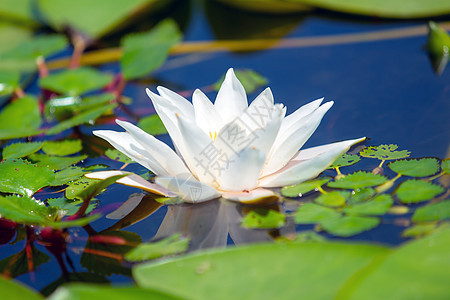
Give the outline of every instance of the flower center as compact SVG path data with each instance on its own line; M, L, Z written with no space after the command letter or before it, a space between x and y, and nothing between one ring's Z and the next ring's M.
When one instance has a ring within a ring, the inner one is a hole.
M210 136L213 141L214 142L217 136L217 132L215 131L214 133L210 132L209 133Z

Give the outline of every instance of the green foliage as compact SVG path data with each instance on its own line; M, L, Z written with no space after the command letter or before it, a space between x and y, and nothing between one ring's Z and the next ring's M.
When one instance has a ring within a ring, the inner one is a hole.
M138 127L139 127L143 130L152 135L157 135L166 134L167 132L166 128L157 114L155 114L142 118L138 123Z
M445 68L447 64L448 60L450 45L450 37L448 33L444 29L440 27L434 22L430 21L428 25L428 37L426 47L430 55L431 61L435 70L438 74L442 73Z
M326 206L335 207L343 206L345 204L346 198L350 197L350 192L346 191L332 191L325 194L321 194L316 198L314 200L316 203L321 204Z
M176 234L156 242L148 243L143 243L133 249L129 252L125 254L125 259L129 261L136 262L148 260L170 255L178 254L186 251L189 245L189 238L182 238L180 234Z
M71 184L66 190L66 196L69 200L75 198L86 201L90 200L94 197L100 193L107 187L121 178L129 174L124 174L122 175L118 175L110 177L104 180L100 180L85 178L83 178Z
M415 237L424 236L430 234L436 229L437 225L436 223L429 223L425 224L421 224L415 225L406 229L402 232L402 237Z
M338 236L343 237L347 237L352 236L377 227L380 221L378 218L372 217L349 216L345 216L340 218L326 220L320 223L321 227L329 233Z
M353 173L335 181L327 183L329 187L347 189L354 189L368 187L376 186L385 183L388 179L384 176L380 175L362 171L357 172Z
M29 155L41 149L43 143L41 142L30 142L28 143L17 143L9 145L4 148L2 154L2 158L4 159L15 158L21 158Z
M379 194L372 200L344 208L342 211L348 215L382 215L386 214L392 205L393 204L393 200L391 196L387 194Z
M440 202L421 207L417 209L412 217L412 222L422 222L439 221L443 220L450 219L450 200L446 200L441 202Z
M105 155L109 158L113 160L118 161L124 163L133 163L134 161L125 155L121 152L115 149L108 149L105 151Z
M409 157L410 153L408 150L396 151L395 151L398 147L398 145L392 144L388 144L390 145L371 146L364 149L360 152L360 156L371 158L375 158L381 160L388 160L399 159Z
M366 201L370 198L376 194L375 190L371 188L363 188L359 189L359 188L353 191L348 199L348 203L349 205L353 205Z
M0 96L3 96L8 95L13 93L19 85L20 76L19 72L15 71L8 71L0 70Z
M55 178L50 185L53 186L58 186L69 183L70 182L78 179L82 176L83 176L85 172L82 168L74 166L70 166L72 167L67 167L58 172L55 173Z
M81 140L64 140L60 141L45 141L43 144L42 149L46 154L51 155L55 155L62 156L74 154L82 150L82 145Z
M325 207L312 203L307 203L300 206L295 216L295 222L298 224L312 224L317 223L321 224L321 223L329 220L336 219L343 216L338 212L333 209Z
M2 290L2 294L5 299L20 299L39 300L44 298L40 296L40 295L30 289L26 287L21 283L11 280L9 280L3 277L0 277L0 289Z
M39 251L32 243L28 252L25 249L17 253L12 255L5 258L0 261L0 271L4 274L9 273L11 277L17 277L30 271L29 268L29 264L31 261L35 268L49 261L51 259L46 253ZM10 299L15 299L14 297ZM24 294L24 296L28 294ZM19 299L23 297L21 296Z
M83 201L81 200L72 200L64 198L51 198L46 200L47 204L51 207L58 209L58 210L60 214L63 213L65 217L66 216L70 216L76 213L78 210ZM95 207L95 205L92 201L86 211L86 214L89 214Z
M235 69L234 71L236 76L244 87L246 93L252 93L261 87L266 85L268 81L265 77L258 73L252 70L248 69ZM225 78L225 73L217 82L213 84L214 90L218 91L222 84Z
M250 228L254 229L259 228L267 229L274 228L280 228L284 226L286 222L285 220L286 218L284 214L274 210L265 208L255 208L250 211L241 221L241 225L246 228Z
M35 153L28 156L28 157L31 161L36 162L41 166L44 166L52 170L61 170L79 162L87 158L87 155L73 156L67 157L51 156L43 154L37 153Z
M407 180L398 187L395 192L400 201L404 203L413 203L426 201L444 192L444 188L440 186L427 181L419 180Z
M355 154L343 154L334 161L332 165L330 165L329 169L332 169L340 167L353 165L360 161L360 156Z
M444 160L443 159L441 165L442 171L446 174L450 174L450 158L448 158Z
M286 186L281 189L281 194L286 197L301 197L302 195L307 193L317 188L330 181L330 178L326 177L314 180L304 182L296 185L290 186Z
M27 96L17 99L8 105L0 112L0 140L31 136L40 133L38 129L42 122L38 105L37 99L31 96Z
M48 186L53 181L55 176L53 172L46 167L32 164L27 161L19 159L8 159L0 162L0 174L3 174L0 178L0 191L7 193L16 193L22 195L32 196L37 191L43 187Z
M390 163L389 166L390 169L399 174L408 176L417 177L425 177L430 176L434 174L439 171L439 163L437 159L433 158L423 158L419 159L398 160Z
M39 79L39 86L48 90L54 91L65 95L74 96L78 96L87 92L99 89L111 82L112 76L88 67L81 67L76 69L69 69L61 71Z
M32 7L34 0L4 0L0 2L0 16L4 16L6 18L29 25L35 25L34 17L33 14Z
M170 48L176 44L181 40L182 35L174 21L167 19L160 23L148 32L142 33L129 34L122 40L123 54L120 60L120 62L124 77L129 80L144 76L162 65L166 61Z

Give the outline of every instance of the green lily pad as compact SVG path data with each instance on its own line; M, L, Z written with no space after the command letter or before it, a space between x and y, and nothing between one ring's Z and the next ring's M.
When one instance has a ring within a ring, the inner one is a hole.
M408 176L417 177L425 177L430 176L434 174L439 171L439 163L437 159L433 158L423 158L419 159L412 159L398 160L390 163L389 166L390 169L399 174Z
M339 207L344 205L346 201L346 199L350 196L350 192L346 191L333 191L325 194L321 194L316 198L314 200L316 203L332 207Z
M252 70L248 69L235 69L234 71L236 76L243 86L247 94L254 92L261 87L265 86L268 82L267 78L256 72ZM217 82L213 84L214 90L218 91L220 88L225 78L225 73Z
M128 164L130 163L134 163L134 161L124 154L116 149L108 149L105 151L105 155L109 158L113 160Z
M53 186L58 186L66 184L70 182L78 179L83 176L85 172L82 168L76 166L73 166L62 169L61 171L55 173L55 178L50 185Z
M87 201L91 199L100 193L110 185L114 183L119 179L123 177L128 175L127 173L123 175L118 175L110 177L104 180L90 179L85 177L78 180L70 185L66 190L65 194L68 199L74 199L74 198Z
M450 45L450 37L448 33L444 29L440 27L434 22L430 21L428 28L428 37L426 47L429 53L433 67L438 74L442 73L446 66L448 61Z
M11 196L5 196L7 197L0 196L0 212L1 216L8 219L18 223L34 225L32 224L44 224L49 221L49 215L54 215L57 210L51 207L47 207L43 202L27 196L22 196L13 195Z
M0 2L0 16L3 16L9 19L23 23L27 25L38 25L34 18L32 7L34 0L4 0Z
M450 158L448 158L443 160L442 159L441 165L442 171L446 174L450 174Z
M188 249L189 243L189 239L185 238L181 238L181 234L176 234L156 242L148 243L143 243L138 246L129 252L125 254L125 259L129 261L136 262L148 260L170 255L178 254L184 252Z
M51 170L45 167L29 163L30 162L20 159L8 159L0 162L0 174L3 174L0 178L0 191L7 193L16 193L22 195L32 196L37 191L43 187L48 186L54 179L55 175Z
M340 218L343 216L340 213L333 209L312 203L307 203L299 207L295 216L295 223L300 224L312 224L326 222L324 221Z
M28 288L23 284L17 281L7 279L3 277L0 277L0 289L2 290L2 294L5 299L21 299L38 300L45 299L37 293Z
M402 237L416 237L428 235L432 233L437 228L437 224L435 223L430 223L426 224L421 224L415 225L406 229L401 233Z
M41 149L43 143L41 142L31 142L27 143L17 143L9 145L3 149L2 155L3 159L14 158L21 158L29 155Z
M375 190L372 188L359 188L353 191L348 199L348 204L350 205L354 205L368 200L376 194Z
M332 219L321 222L321 227L326 231L331 234L342 237L349 237L372 229L378 226L380 222L379 218L373 217L349 216L345 216L341 218Z
M100 89L110 83L112 79L111 75L98 71L95 69L87 67L82 67L75 69L69 69L48 75L50 76L39 79L39 85L40 87L66 95L73 96L78 96L87 92Z
M42 147L42 149L46 154L51 155L64 156L74 154L82 150L82 145L81 140L63 140L61 141L45 141Z
M28 157L31 161L36 162L41 166L44 166L52 170L61 170L79 162L87 158L87 155L73 156L69 157L65 157L51 156L43 154L37 153L35 153L28 156Z
M211 299L212 294L215 300L228 299L333 299L340 288L354 273L370 264L375 257L388 253L388 249L382 247L365 245L321 242L307 242L303 243L283 243L254 245L200 252L157 263L147 263L136 265L133 269L133 277L136 281L138 286L148 289L156 289L172 293L184 299L190 299L194 294L196 299Z
M168 19L163 21L157 25L150 31L143 33L135 33L127 35L122 41L121 44L123 48L123 54L120 60L120 64L125 78L129 80L142 77L161 66L166 61L170 49L181 40L182 35L178 28L177 24L172 20Z
M305 182L296 185L290 186L286 186L281 189L281 194L286 197L301 197L302 195L307 193L321 186L330 181L330 178L327 177Z
M354 189L376 186L385 183L388 179L384 176L380 175L362 171L357 172L353 173L335 181L329 182L328 186L333 188Z
M418 222L422 222L439 221L447 219L450 219L450 200L446 200L441 202L440 202L421 207L417 209L412 217L412 221L417 223Z
M40 133L38 129L41 125L42 121L38 104L37 99L31 96L25 96L14 101L6 106L0 113L0 139L8 139L31 136Z
M330 165L329 169L332 169L340 167L353 165L360 161L360 156L356 154L350 154L352 155L347 154L343 154L334 161L332 165Z
M427 181L419 180L407 180L398 187L395 192L401 202L406 203L413 203L426 201L444 192L446 190L440 186Z
M86 111L69 119L59 123L53 127L46 131L46 135L53 135L82 124L90 123L90 125L94 121L99 117L108 111L114 109L118 104L110 104L104 106L95 108L91 110Z
M157 114L155 114L143 118L139 121L137 125L143 130L148 133L152 135L159 135L166 134L167 132L166 128Z
M396 151L398 147L398 145L392 144L388 144L390 145L371 146L366 148L359 152L362 157L375 158L381 160L388 160L399 159L409 157L410 153L408 150Z
M250 228L254 229L259 228L267 229L274 228L280 228L284 226L286 221L285 220L285 215L277 211L271 209L259 208L255 208L250 211L241 221L241 225L246 228Z
M0 96L3 96L12 94L16 89L19 85L20 77L20 73L16 71L8 71L0 70Z
M387 213L393 204L393 200L391 196L387 194L379 194L372 200L362 203L357 204L353 206L345 207L342 211L348 215L383 215Z

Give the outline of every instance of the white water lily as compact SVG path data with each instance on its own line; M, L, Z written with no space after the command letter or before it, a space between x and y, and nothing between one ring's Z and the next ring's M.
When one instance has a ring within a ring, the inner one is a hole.
M214 104L198 88L193 94L192 103L178 94L163 87L157 87L159 95L147 89L147 93L173 141L176 151L131 123L117 120L117 124L124 128L125 132L105 130L94 131L94 134L106 140L113 146L133 160L147 168L156 175L154 184L134 174L121 178L116 182L142 189L165 196L179 196L186 202L202 202L220 197L241 202L251 202L257 199L276 198L275 192L267 188L277 187L299 183L317 176L353 145L365 139L361 138L334 143L307 149L299 150L317 128L323 116L334 103L331 101L321 105L323 98L309 103L287 116L284 104L275 104L270 88L265 89L249 106L244 88L234 74L233 69L229 69ZM120 171L104 171L87 174L89 178L101 179L128 172Z

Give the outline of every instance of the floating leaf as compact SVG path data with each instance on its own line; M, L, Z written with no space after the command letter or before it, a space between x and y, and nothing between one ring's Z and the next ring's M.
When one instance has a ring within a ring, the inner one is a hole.
M444 192L444 188L440 186L427 181L419 180L407 180L398 187L395 192L402 203L414 203L419 202L426 201Z
M450 174L450 158L446 158L448 159L442 160L441 167L443 172L447 174Z
M393 204L393 200L391 196L387 194L382 194L377 196L372 200L362 203L357 204L353 206L343 208L343 212L349 215L383 215L387 213Z
M437 74L441 74L445 68L447 64L449 56L450 42L450 37L448 33L444 29L440 27L434 22L430 21L428 25L428 37L426 47L429 53L430 57L433 67Z
M142 118L138 123L138 127L139 127L148 133L152 135L157 135L166 134L167 132L166 128L157 114L155 114Z
M252 245L204 252L179 257L166 262L139 264L133 268L133 276L139 287L162 290L175 294L183 299L190 299L194 294L196 299L211 299L211 294L215 300L244 299L333 299L342 286L356 272L362 268L367 267L374 258L389 253L388 249L380 247L354 244L350 245L341 243L313 242L305 243L285 243Z
M22 299L35 300L39 300L44 299L36 292L34 292L23 284L17 281L7 279L3 277L0 277L0 289L2 292L2 296L5 299Z
M185 238L181 238L181 234L175 234L175 235L168 237L156 242L149 243L145 243L141 244L129 252L125 254L125 259L129 261L136 262L153 259L165 256L170 255L178 254L186 251L189 245L189 239Z
M320 223L325 221L342 217L340 213L333 209L312 203L307 203L301 206L300 206L295 216L295 223L300 224L309 224Z
M59 123L53 127L49 129L46 133L48 135L53 135L76 126L87 123L91 123L103 114L110 110L114 109L116 106L116 104L110 104L101 107L95 108L91 110L86 111L67 120Z
M248 69L236 69L234 71L236 76L243 86L247 94L248 93L252 93L262 86L266 85L268 81L265 77L258 73L252 70ZM217 82L213 84L214 90L218 91L222 84L225 78L224 74Z
M375 190L372 188L359 188L353 191L348 199L348 203L349 205L353 205L366 201L376 194Z
M85 172L82 168L74 166L72 166L63 169L55 174L55 178L50 185L53 186L59 186L78 179L82 176L83 176Z
M412 222L422 222L439 221L447 219L450 219L450 200L446 200L441 202L440 202L421 207L417 209L412 217Z
M398 145L392 144L388 144L390 145L371 146L364 149L360 152L360 156L371 158L375 158L381 160L388 160L399 159L407 157L409 157L410 152L406 150L399 151L395 151L398 147Z
M54 179L54 173L48 168L32 164L24 160L18 159L8 159L0 162L0 180L0 191L7 193L16 193L22 195L26 195L30 196L43 187L48 186Z
M337 188L352 189L356 189L360 188L376 186L385 183L388 179L384 176L363 171L359 171L348 175L338 180L327 183L329 187Z
M267 0L248 1L236 0L217 0L234 7L248 11L254 12L274 14L291 14L295 12L301 12L308 11L312 9L310 6L302 4L301 1L289 1Z
M136 33L127 35L122 41L121 44L123 48L123 54L120 60L121 66L125 79L133 79L141 77L147 74L161 66L167 58L170 48L176 44L181 40L182 35L178 28L177 24L173 20L167 19L158 24L151 30L144 33Z
M62 156L74 154L82 150L82 147L81 140L64 140L60 141L45 141L42 147L42 149L46 154L51 155L55 155Z
M14 158L21 158L29 155L41 149L43 143L41 142L31 142L27 143L17 143L9 145L3 149L2 155L3 159Z
M51 74L48 76L39 79L39 86L46 89L70 96L77 96L87 92L99 89L111 82L112 76L88 67L82 67L75 69L69 69Z
M372 217L348 216L343 216L345 217L327 220L320 223L321 227L327 232L337 236L343 237L347 237L352 236L377 227L380 221L378 218Z
M326 177L322 178L305 182L301 183L297 185L290 186L286 186L281 189L281 194L286 197L301 197L302 195L307 193L317 188L330 181L330 178Z
M332 191L325 194L321 194L316 198L314 200L316 203L321 204L326 206L337 207L345 205L346 199L350 196L350 192L346 191Z
M255 208L250 211L241 221L241 225L246 228L250 228L254 229L259 228L267 229L274 228L282 228L285 224L285 215L277 211L271 209L259 208Z
M412 159L398 160L390 163L389 166L390 169L399 174L408 176L417 177L423 177L430 176L434 174L439 171L439 163L437 159L433 158L423 158L419 159Z
M16 71L1 71L0 69L0 96L10 95L11 94L15 91L18 86L19 88L20 73Z
M110 177L104 180L88 180L86 185L86 181L79 180L79 181L75 182L78 183L78 188L74 190L75 183L68 187L66 190L66 197L70 199L75 198L87 201L91 199L100 193L110 185L114 183L119 179L130 174L121 174L123 175L118 175ZM71 193L70 197L67 195ZM70 190L69 192L69 188L73 188ZM84 178L87 179L89 178Z
M0 215L3 217L18 223L34 225L32 224L46 224L49 220L49 215L52 215L56 213L56 209L47 206L42 202L33 198L26 196L21 197L21 196L14 195L12 196L8 196L6 197L0 196Z
M332 169L345 166L349 166L355 164L361 160L359 159L361 159L359 155L354 154L348 155L350 154L343 154L334 161L332 165L330 165L329 169Z
M42 122L37 100L33 97L27 96L15 100L4 108L0 114L0 139L8 139L31 136L40 133L38 129Z
M405 229L402 233L402 237L413 237L424 236L430 234L436 229L437 225L436 223L432 223L430 224L423 224L415 225L409 228Z
M77 212L79 208L83 201L81 200L71 200L64 198L51 198L46 200L47 204L51 207L64 211L64 215L70 216Z
M68 157L48 156L48 155L37 153L35 153L28 156L31 161L36 162L41 166L44 166L50 169L55 170L61 170L72 165L77 163L87 158L87 155L74 156Z
M121 152L115 149L108 149L105 151L105 155L109 158L113 160L128 164L131 163L135 162Z

